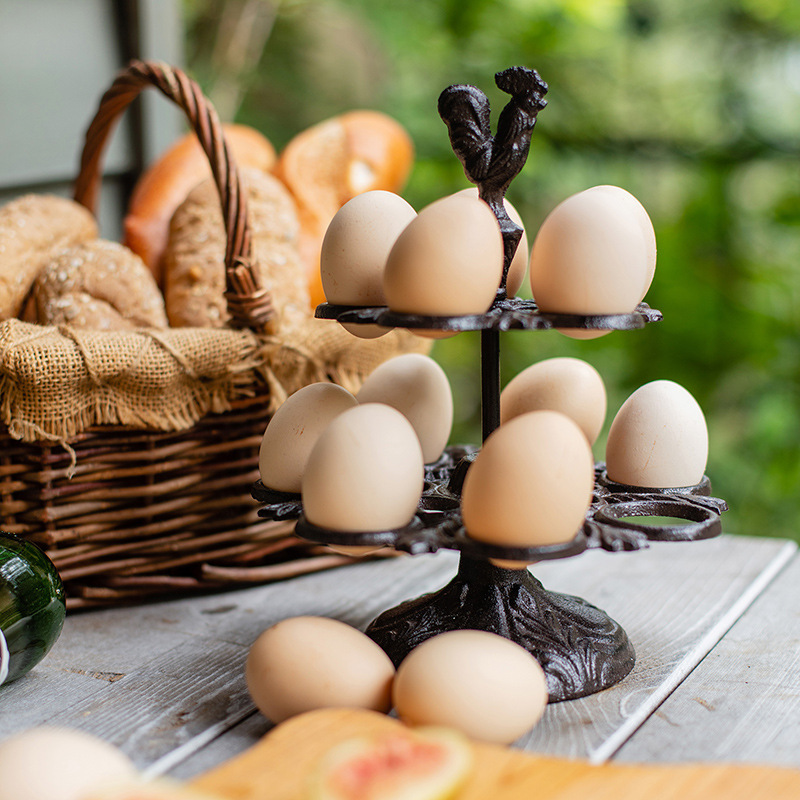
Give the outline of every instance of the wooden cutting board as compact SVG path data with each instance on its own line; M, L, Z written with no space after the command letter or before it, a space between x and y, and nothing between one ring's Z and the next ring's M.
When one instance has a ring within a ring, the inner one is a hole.
M453 800L639 800L749 800L756 798L796 800L800 797L800 770L740 765L590 765L586 762L533 755L513 749L475 743L474 748L474 768L470 779ZM402 723L381 714L351 709L326 709L301 715L278 726L248 751L195 780L194 787L230 800L305 800L308 775L313 772L321 756L344 739L380 734L394 729Z

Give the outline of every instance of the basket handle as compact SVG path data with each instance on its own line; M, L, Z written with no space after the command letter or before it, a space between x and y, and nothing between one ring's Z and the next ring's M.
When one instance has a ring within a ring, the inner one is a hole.
M233 327L246 327L258 332L267 332L274 312L269 293L262 285L251 259L251 242L248 222L246 194L242 186L239 174L225 139L217 112L196 83L180 70L160 62L133 60L117 77L102 97L96 114L87 130L73 195L75 200L94 214L101 181L101 162L106 142L119 116L144 88L154 87L183 109L209 161L221 202L227 237L225 258L226 286L225 296Z

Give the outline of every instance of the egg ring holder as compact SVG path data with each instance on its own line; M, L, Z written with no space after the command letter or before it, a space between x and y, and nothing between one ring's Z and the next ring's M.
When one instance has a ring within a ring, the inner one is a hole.
M387 610L370 624L366 632L398 665L414 647L436 634L455 629L488 630L515 641L533 654L545 671L550 702L582 697L609 687L623 679L635 665L635 651L622 627L604 612L580 598L548 591L528 570L496 565L514 561L523 564L575 556L589 549L628 551L647 547L650 541L691 541L719 535L719 517L727 504L711 495L707 477L696 486L673 489L640 488L618 484L608 479L604 464L597 464L594 496L583 526L568 543L538 547L508 547L476 541L468 536L461 521L460 496L465 474L478 452L477 446L448 447L437 463L426 465L424 488L415 518L402 529L362 532L329 530L313 525L303 516L301 497L272 491L257 482L252 496L262 504L259 515L272 519L297 518L296 534L310 541L336 546L386 546L413 554L431 553L443 548L460 551L458 574L444 588ZM507 297L505 288L508 271L523 231L507 216L504 205L505 190L527 160L531 134L539 111L545 106L546 85L535 71L516 66L496 74L497 86L512 97L500 114L495 137L490 132L488 99L477 87L452 85L439 98L439 112L449 131L451 144L467 175L498 218L504 242L503 278L492 306L485 314L443 317L397 313L385 307L318 306L315 316L346 323L458 332L481 331L482 434L484 441L500 424L500 332L507 330L542 330L564 328L595 330L633 330L663 317L643 302L630 314L584 315L541 312L533 301ZM687 524L645 525L630 520L653 515L679 518Z

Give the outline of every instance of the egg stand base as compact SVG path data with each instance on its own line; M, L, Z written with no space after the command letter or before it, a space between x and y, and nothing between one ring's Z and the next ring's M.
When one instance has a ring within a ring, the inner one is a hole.
M579 698L609 688L623 679L633 668L635 661L634 649L622 627L604 612L580 598L548 591L528 570L509 570L462 555L458 572L451 582L438 591L404 603L383 613L371 623L366 632L390 657L397 666L413 648L432 636L448 631L466 629L482 630L498 634L519 644L534 656L545 672L550 702Z

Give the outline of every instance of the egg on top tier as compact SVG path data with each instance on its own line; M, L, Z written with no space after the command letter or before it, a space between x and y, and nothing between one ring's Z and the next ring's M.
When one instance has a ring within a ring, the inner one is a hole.
M390 310L403 313L436 316L449 316L485 313L491 305L501 282L503 261L503 244L498 221L488 205L478 198L456 194L441 199L425 207L400 235L389 254L384 275L384 291Z
M527 274L529 255L529 245L524 224L518 210L504 197L504 204L506 212L513 222L522 228L522 235L512 260L507 277L506 287L507 297L514 297L522 285ZM461 190L458 194L479 198L479 192L477 187L471 187Z
M356 398L344 388L335 384L322 382L307 385L289 396L273 415L262 438L259 455L259 469L262 482L266 487L282 492L299 493L309 455L321 434L331 421L341 413L358 405Z
M541 310L546 312L591 315L624 314L632 312L643 298L653 278L656 257L655 236L647 213L636 198L620 187L602 185L590 188L566 198L546 217L535 238L530 256L530 283L534 299ZM608 331L560 329L577 338L592 338Z
M473 539L493 544L514 547L534 547L566 543L574 537L582 526L592 498L594 483L594 462L590 446L582 430L572 419L557 411L542 410L525 413L500 426L487 438L465 477L462 495L462 517L467 534Z
M702 409L690 392L677 383L667 380L657 380L641 386L627 398L617 413L610 428L606 448L606 469L609 478L618 483L645 488L677 488L697 485L703 479L709 451L708 432Z
M312 524L333 530L360 532L391 530L403 527L411 521L417 509L424 484L424 464L421 446L413 427L403 414L388 405L377 403L367 403L345 411L333 420L319 438L309 456L302 482L302 499L305 517Z
M453 420L453 399L450 384L441 366L428 356L414 353L395 356L380 365L369 375L355 396L359 403L379 402L389 405L403 413L412 425L420 441L425 463L432 463L440 458L450 436Z
M397 194L380 189L357 195L342 206L330 222L322 242L320 256L320 274L326 300L330 304L360 306L381 306L386 304L383 288L383 274L389 253L399 235L416 216L414 208ZM375 325L353 325L344 325L351 333L362 338L375 338L389 332L390 328L385 328Z
M607 398L603 380L595 368L583 360L569 357L558 357L544 360L530 366L515 376L504 388L500 395L501 411L501 425L528 411L545 410L560 411L574 420L585 434L590 444L594 443L604 423L607 407Z

